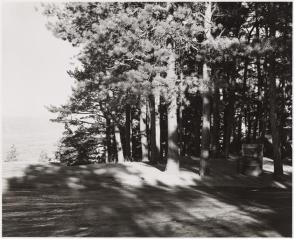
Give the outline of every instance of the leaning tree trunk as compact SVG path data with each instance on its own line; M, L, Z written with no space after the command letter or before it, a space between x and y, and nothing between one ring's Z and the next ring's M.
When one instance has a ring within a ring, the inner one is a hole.
M178 137L177 110L177 96L175 92L173 92L171 98L169 107L167 121L168 119L168 150L167 159L166 172L176 174L180 173L179 172L179 162L178 141ZM175 64L175 55L172 49L171 43L170 45L169 43L168 47L170 51L167 74L167 80L168 78L171 86L172 84L175 88L176 79Z
M274 156L274 177L278 178L282 176L283 174L283 167L281 155L281 148L279 131L277 113L277 100L276 102L277 96L276 84L275 67L275 54L274 52L270 54L269 64L270 62L269 69L269 91L270 113L270 120L272 135L273 146ZM271 37L275 37L276 30L275 29L275 24L273 21L270 31L271 33Z
M147 112L146 111L146 105L145 100L142 100L141 102L140 119L140 138L141 142L142 158L142 162L148 162L148 146L147 133L146 120L147 122L146 116Z
M203 116L202 131L201 148L200 163L200 167L199 172L200 176L208 175L209 173L209 166L208 162L209 158L210 138L210 93L209 84L211 80L210 77L210 70L211 70L207 63L203 63L203 91L202 95L203 103ZM211 2L206 2L206 6L204 23L204 27L206 34L206 38L209 39L211 38L211 17L212 15Z
M117 162L119 163L123 163L124 161L124 159L122 147L121 139L119 127L116 125L114 126L114 130L115 132L114 133L116 145L117 153Z

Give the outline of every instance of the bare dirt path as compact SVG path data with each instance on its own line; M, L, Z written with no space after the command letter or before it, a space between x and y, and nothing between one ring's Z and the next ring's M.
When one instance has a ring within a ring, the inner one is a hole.
M6 175L7 184L3 196L3 236L94 236L98 237L109 236L131 237L136 236L203 237L209 236L220 237L243 236L250 237L279 236L291 236L292 214L292 193L290 188L283 189L264 186L252 187L241 187L235 184L222 186L193 184L195 185L169 185L157 180L155 173L161 174L149 165L142 166L116 165L108 166L104 165L76 167L72 168L46 165L33 165L24 167L24 173L15 177ZM145 182L144 177L154 175L156 183Z

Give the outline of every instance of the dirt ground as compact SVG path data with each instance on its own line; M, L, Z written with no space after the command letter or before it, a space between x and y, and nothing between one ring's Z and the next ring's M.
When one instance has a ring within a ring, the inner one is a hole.
M292 187L291 182L292 170L290 166L285 167L285 176L283 182L273 182L272 177L272 164L271 160L265 160L264 173L257 178L240 175L235 172L235 161L215 160L212 164L212 175L202 180L197 174L197 158L192 162L183 163L180 175L176 181L174 175L168 175L163 172L163 165L150 165L142 163L110 164L93 165L69 167L47 164L3 163L3 201L2 212L3 222L2 226L3 236L86 236L105 237L109 236L126 237L140 236L167 237L270 237L292 236Z

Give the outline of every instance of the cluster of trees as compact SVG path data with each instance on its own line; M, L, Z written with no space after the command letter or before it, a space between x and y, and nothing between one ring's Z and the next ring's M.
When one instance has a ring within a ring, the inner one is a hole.
M209 159L222 156L227 157L232 152L239 153L242 143L265 143L268 139L272 144L272 157L274 161L275 176L280 177L283 173L282 155L287 143L283 136L285 127L291 125L292 65L292 3L256 2L232 2L228 3L214 2L172 2L150 3L132 2L90 3L67 3L60 5L48 4L44 6L44 13L49 19L48 26L55 36L69 42L81 50L77 58L82 65L69 73L76 81L72 94L67 103L61 106L50 106L49 110L58 114L56 121L64 123L65 129L58 152L58 159L71 165L92 162L122 162L126 160L135 161L166 162L166 171L178 173L180 158L186 155L200 156L200 175L209 174Z
M10 148L6 155L6 159L5 157L4 162L13 162L18 160L17 157L18 153L16 148L14 144L13 143Z
M19 157L18 159L19 153L15 145L13 145L15 144L11 145L8 152L7 153L5 159L4 157L4 162L14 162L19 161ZM42 150L40 153L38 161L39 160L41 162L54 162L54 160L50 157L48 155L46 151Z

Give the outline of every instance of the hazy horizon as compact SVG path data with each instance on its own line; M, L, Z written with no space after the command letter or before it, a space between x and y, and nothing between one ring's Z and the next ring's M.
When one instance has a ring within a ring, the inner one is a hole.
M2 162L6 159L8 151L9 151L12 145L14 145L16 149L17 153L17 161L38 161L40 157L41 152L45 152L48 156L53 157L58 145L59 140L62 136L63 128L62 124L49 121L46 116L28 117L27 116L21 117L10 116L6 116L2 118Z

